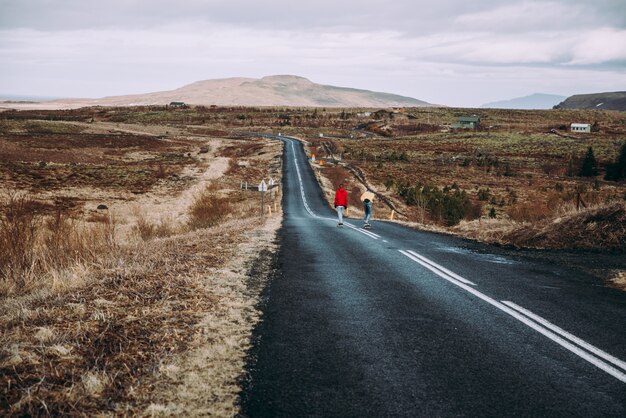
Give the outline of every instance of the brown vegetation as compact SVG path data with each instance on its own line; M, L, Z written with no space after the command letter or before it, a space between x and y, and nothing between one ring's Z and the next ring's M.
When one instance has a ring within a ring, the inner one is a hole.
M575 210L557 217L516 229L503 237L504 241L512 243L516 246L538 248L582 248L600 251L626 251L626 203L611 203L579 211Z
M626 135L624 113L597 111L530 111L480 110L485 130L455 131L448 128L455 118L477 110L420 108L378 112L353 109L202 107L175 110L154 106L131 108L89 108L66 111L0 111L0 180L5 197L0 208L0 275L3 297L0 301L0 385L0 415L17 415L149 415L155 413L187 414L199 405L210 405L205 414L236 414L237 386L252 324L258 319L254 306L259 290L248 284L247 266L234 256L244 243L247 263L258 255L259 193L240 185L256 186L262 179L281 177L281 144L231 133L240 130L293 133L309 141L309 150L327 164L315 167L330 200L337 184L343 181L353 203L367 186L378 193L374 216L387 219L392 212L425 227L493 243L539 248L587 248L600 251L625 249L624 182L602 180L608 164L614 164ZM197 404L185 406L177 384L189 389L190 380L171 370L188 367L217 367L192 398ZM590 145L598 162L599 176L584 179L575 176ZM579 121L597 122L594 134L566 134L562 128ZM199 346L212 347L193 361L187 361ZM280 203L280 195L271 190L272 204ZM615 285L619 287L624 278L617 273ZM158 389L172 382L169 392Z
M0 322L4 331L0 343L0 380L4 389L0 394L0 414L5 415L91 415L105 412L138 415L153 402L152 389L142 382L154 377L159 365L190 347L199 329L194 326L209 312L225 302L205 284L207 271L226 264L229 258L233 257L243 233L258 222L252 219L249 223L233 222L224 228L180 235L171 238L123 249L119 257L123 262L122 266L93 271L89 286L48 296L4 300L0 305ZM214 338L219 338L219 333L229 331L215 331Z
M368 123L359 117L360 125L350 113L343 112L342 122L351 121L361 129L378 135L361 137L353 131L348 135L340 129L325 130L323 139L311 131L303 137L309 142L308 152L327 162L324 166L314 165L319 173L336 183L335 164L349 169L352 174L348 187L371 188L381 195L374 216L389 217L392 208L403 220L447 227L464 222L464 227L449 230L464 236L478 238L489 235L488 229L506 223L510 229L515 225L541 224L558 218L565 209L574 206L578 209L616 204L626 199L626 186L623 181L607 181L603 179L606 170L615 164L626 137L624 113L584 111L521 111L490 109L480 110L482 129L474 130L450 129L449 125L459 117L478 110L450 109L405 109L399 112L373 112ZM572 121L591 120L598 129L592 134L553 135L568 127ZM577 177L590 146L597 161L598 175ZM341 161L328 149L329 135L343 150ZM596 241L592 244L576 239L577 248L598 248L604 245ZM517 235L519 246L532 244ZM607 249L615 249L615 242L605 241ZM371 128L385 126L385 135ZM610 223L617 234L620 225ZM550 246L558 248L556 236ZM562 247L569 247L570 243L563 240ZM475 219L482 222L466 222Z
M189 211L190 213L189 227L192 229L206 228L214 226L220 223L230 214L231 210L230 199L206 189L203 193L197 196Z
M0 209L0 318L0 415L148 415L156 400L171 397L155 389L162 384L161 367L202 344L218 346L230 338L245 341L256 319L254 305L258 294L246 289L250 263L269 245L278 222L260 234L258 194L238 189L241 179L249 175L279 179L281 144L253 138L231 140L208 136L225 132L210 128L194 131L186 126L173 126L155 116L154 124L123 123L127 119L153 118L149 112L81 109L76 111L0 113L0 176L2 183ZM235 411L237 382L245 354L245 345L232 348L212 380L202 384L203 393L210 393L215 410ZM230 161L244 155L248 164L230 175L222 176ZM215 157L222 147L233 157ZM213 317L210 330L199 324ZM222 268L230 272L227 279L220 272Z
M51 273L78 263L105 263L109 256L113 256L118 248L115 238L115 221L111 216L105 216L89 225L83 225L73 218L68 211L61 207L56 208L51 216L38 209L43 206L31 197L11 193L7 196L1 206L0 221L0 295L4 296L25 293L35 288L48 287L52 278Z
M452 231L467 237L485 242L501 245L525 248L558 249L583 249L597 251L613 251L622 252L626 251L626 203L612 203L598 205L587 209L577 210L574 206L567 210L563 208L556 214L538 219L533 219L523 222L504 219L494 219L462 223Z
M622 290L626 291L626 271L617 271L619 272L615 272L614 276L611 280L611 284L615 287Z

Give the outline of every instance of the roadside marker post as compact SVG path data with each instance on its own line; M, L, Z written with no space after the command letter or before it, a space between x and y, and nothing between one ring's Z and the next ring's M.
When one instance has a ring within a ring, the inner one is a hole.
M272 189L274 188L275 184L275 182L273 178L271 176L268 182L268 188L270 192L270 197L272 200L273 202L275 193L273 193Z
M263 179L260 184L258 186L258 190L261 194L261 216L264 216L264 195L267 190L267 185Z

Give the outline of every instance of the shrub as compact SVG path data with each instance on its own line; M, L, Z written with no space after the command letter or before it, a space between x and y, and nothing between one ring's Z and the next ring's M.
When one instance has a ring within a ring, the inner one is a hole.
M475 218L479 217L482 210L480 204L472 205L470 200L465 191L460 189L457 185L447 186L442 190L434 186L423 186L419 183L412 187L407 183L398 183L396 186L397 193L405 202L408 206L417 206L423 209L427 209L432 219L438 222L445 222L449 227L458 224L462 218Z
M207 189L195 199L189 210L189 220L188 224L191 229L207 228L217 225L223 221L231 211L230 204L230 199L227 197L220 197L216 192Z
M156 178L161 179L163 179L167 177L168 175L168 173L164 165L163 164L159 164L156 169L154 174Z
M592 177L598 174L597 162L594 155L592 147L589 147L587 152L584 158L578 175L581 177Z
M485 189L482 189L482 188L478 190L477 195L478 200L482 201L486 201L488 200L490 195L490 191L489 188Z
M101 262L103 257L114 253L117 248L115 237L115 223L112 217L104 216L96 220L95 225L88 227L71 218L68 210L58 205L53 215L46 215L42 209L45 205L25 195L9 195L5 200L0 211L0 280L2 284L2 292L26 290L31 285L39 285L44 281L46 274L58 269L62 269L81 262Z
M34 200L24 195L17 195L11 194L5 199L0 216L0 278L20 288L25 285L25 278L23 273L33 268L35 257L35 246L38 234L42 221L41 215L34 210L35 204Z
M544 173L548 175L557 175L561 170L561 168L557 164L549 162L541 164L541 167Z
M504 170L503 175L507 177L514 177L516 174L511 167L512 166L508 163L507 163L504 168Z
M454 192L445 195L443 201L443 216L448 226L452 226L458 224L460 220L466 217L471 207L470 201L465 191L455 189Z
M149 240L155 238L167 237L173 235L175 231L170 221L168 220L162 220L158 223L152 223L141 216L137 218L137 222L133 229L144 241Z

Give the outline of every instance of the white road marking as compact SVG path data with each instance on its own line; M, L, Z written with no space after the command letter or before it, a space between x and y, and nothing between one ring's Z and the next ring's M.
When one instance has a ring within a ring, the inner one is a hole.
M456 279L463 283L473 285L471 286L476 286L476 284L452 272L444 267L425 257L411 250L402 253L414 261L420 264L439 275L443 277L443 275Z
M418 262L449 282L463 289L516 319L538 332L590 363L626 384L626 374L597 358L585 351L555 334L555 333L533 321L510 307L484 294L462 282L444 273L433 268L408 252L403 250L398 251L414 261Z
M351 228L372 238L374 239L378 239L381 237L380 236L376 234L358 227L352 225L348 223L344 224Z
M595 355L617 366L626 371L626 362L623 361L607 353L553 324L543 318L520 306L510 301L503 301L501 302L530 318L547 328L580 346Z
M299 167L298 160L293 140L289 140L291 147L299 183L300 190L303 203L308 213L312 216L316 218L329 220L336 223L337 219L328 217L321 217L313 212L308 205L307 198L306 200L305 193L302 178ZM373 239L377 239L381 237L373 232L363 230L352 225L346 222L345 225Z
M546 320L519 306L509 301L498 302L473 288L467 285L476 285L470 281L454 273L442 266L411 250L398 250L402 254L455 285L463 289L516 319L590 363L626 384L626 374L557 335L558 334L572 341L596 355L625 370L626 370L626 363L552 324ZM291 145L300 186L302 199L307 212L317 218L321 218L309 208L305 195L304 189L293 141L291 141ZM374 239L381 238L377 234L346 224L350 227ZM323 219L334 220L333 218L323 217Z
M297 156L295 152L294 142L292 140L291 142L291 146L294 159L294 163L296 167L296 170L299 182L302 200L305 207L305 208L310 215L316 218L320 217L314 213L309 207L305 196L304 188L302 179L298 163Z

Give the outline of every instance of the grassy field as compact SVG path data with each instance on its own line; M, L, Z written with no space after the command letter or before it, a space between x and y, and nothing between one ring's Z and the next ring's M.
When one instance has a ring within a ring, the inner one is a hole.
M46 112L42 114L0 113L0 325L0 415L149 415L155 413L235 415L238 390L251 331L258 318L256 303L270 268L275 233L280 225L280 199L275 197L261 219L259 194L239 188L244 180L256 184L263 178L281 176L282 145L275 141L240 137L210 128L145 117L150 111L107 110L100 121L91 110ZM203 384L190 381L186 364L196 364L192 372Z
M329 180L328 197L340 181L346 182L353 202L366 187L375 190L383 199L375 210L380 218L389 218L392 208L401 220L427 228L490 242L516 246L546 248L585 248L597 250L626 250L624 204L626 200L625 180L609 181L604 178L608 166L616 162L626 142L626 116L623 112L567 111L524 111L481 109L407 109L394 112L379 112L371 115L350 131L320 128L301 136L309 143L308 152L326 161L324 166L314 165L321 175ZM483 128L475 130L454 129L450 126L459 115L479 114ZM575 230L569 235L560 234L558 222L572 216L580 217L588 210L593 220L567 224ZM580 176L582 164L590 146L597 164L597 175ZM568 132L569 124L577 120L594 124L594 133L574 134ZM607 219L594 215L605 207L616 208ZM546 239L531 239L542 230ZM573 241L570 235L581 235Z
M408 225L503 245L536 248L567 248L623 252L626 248L625 182L604 180L606 169L616 162L626 138L626 113L598 111L523 111L439 108L397 109L227 108L201 107L174 110L163 107L91 108L63 111L0 111L0 311L0 415L237 415L239 386L252 329L260 317L255 304L272 267L275 234L281 224L280 193L269 200L272 216L260 218L259 195L240 186L282 176L282 145L276 141L235 135L234 131L278 132L300 138L317 162L311 163L330 201L338 182L346 183L353 204L367 187L377 193L374 219L393 218ZM483 128L469 131L450 128L458 116L480 114ZM590 146L597 161L597 174L585 177L578 175ZM567 128L572 121L594 123L592 134L571 134ZM624 287L624 272L614 272L613 286ZM349 215L361 216L355 204Z

